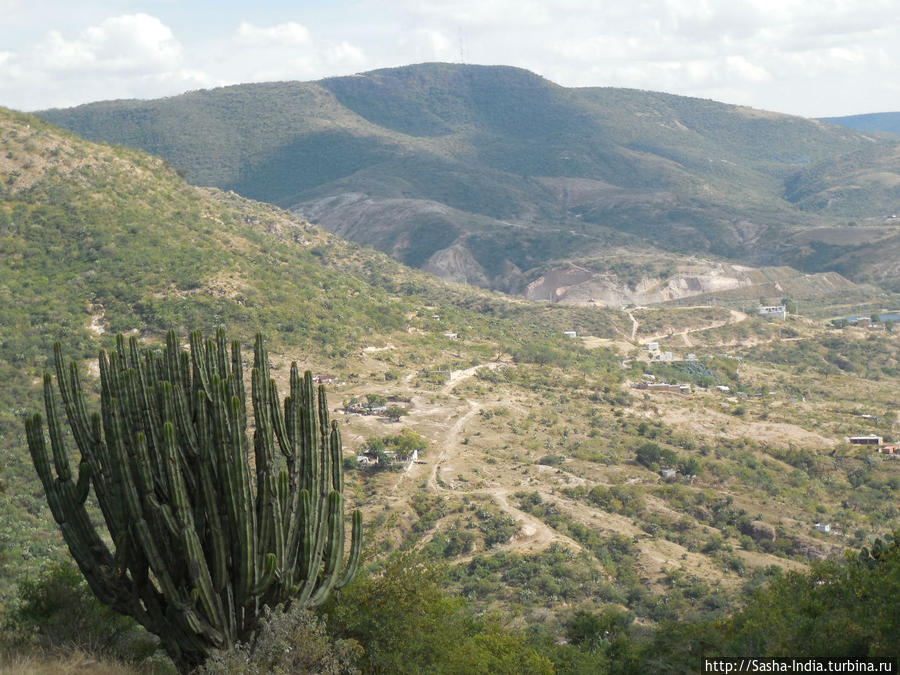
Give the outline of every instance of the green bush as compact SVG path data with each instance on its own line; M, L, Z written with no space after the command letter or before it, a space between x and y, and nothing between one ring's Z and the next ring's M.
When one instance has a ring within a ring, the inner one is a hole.
M282 607L272 610L267 609L259 634L251 645L242 644L226 651L215 653L196 671L197 675L290 675L302 673L314 673L322 675L355 675L360 672L356 666L363 653L362 647L353 639L336 639L329 635L325 623L309 610L294 606L286 609Z
M141 660L155 652L159 641L140 627L131 619L115 612L101 603L92 593L80 572L67 562L59 562L35 579L26 579L20 585L18 605L6 616L4 623L4 638L13 648L55 651L76 649L98 655L105 655L133 662Z
M405 674L434 673L482 674L507 673L526 674L553 673L551 662L527 645L523 637L492 620L479 619L472 614L462 598L451 596L444 590L446 568L421 558L417 553L407 551L391 557L378 575L359 573L350 585L332 597L324 609L328 613L329 623L339 637L356 639L366 649L359 666L364 672Z
M677 455L672 451L667 449L663 449L655 443L651 442L645 442L636 450L636 461L640 464L648 468L653 468L656 466L671 466L677 462Z

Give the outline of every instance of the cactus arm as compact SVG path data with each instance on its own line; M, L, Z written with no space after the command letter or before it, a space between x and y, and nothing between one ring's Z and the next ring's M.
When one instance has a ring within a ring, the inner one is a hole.
M353 512L352 519L351 547L349 556L343 573L340 579L334 585L335 590L339 590L347 585L355 575L358 568L362 546L362 512L358 509Z
M66 481L71 479L71 474L68 457L62 435L62 431L59 422L58 412L53 394L52 381L50 376L47 372L44 377L44 395L48 426L55 469L59 480Z
M344 533L342 497L338 492L332 491L328 497L328 512L327 523L328 533L325 539L325 545L323 553L324 566L314 592L311 596L310 603L313 607L320 605L326 599L336 580L340 562L343 556L344 540Z
M330 454L331 466L331 489L338 492L339 494L343 494L343 455L341 438L339 429L336 422L332 422L331 432L329 437L328 452Z

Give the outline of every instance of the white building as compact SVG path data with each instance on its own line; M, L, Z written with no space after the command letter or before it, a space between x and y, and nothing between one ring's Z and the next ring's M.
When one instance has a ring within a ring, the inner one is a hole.
M787 312L786 310L786 306L783 305L779 306L770 306L760 307L758 311L761 316L771 318L786 319Z

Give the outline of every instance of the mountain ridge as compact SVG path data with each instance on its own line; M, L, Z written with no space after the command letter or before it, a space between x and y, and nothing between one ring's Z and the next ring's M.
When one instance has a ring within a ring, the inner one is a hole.
M819 118L824 121L860 131L884 132L895 134L900 134L900 112L881 112L877 113L867 113L854 115L834 117L827 117Z
M41 112L45 118L94 140L132 145L164 157L196 184L210 184L282 206L415 266L438 273L444 278L522 294L532 269L614 246L660 247L689 256L697 253L749 265L792 265L806 272L836 271L857 281L884 282L865 262L824 246L795 241L795 235L855 221L882 228L900 197L900 141L878 139L825 122L669 94L603 87L569 89L515 67L426 63L310 82L286 82L231 86L152 101L115 101Z

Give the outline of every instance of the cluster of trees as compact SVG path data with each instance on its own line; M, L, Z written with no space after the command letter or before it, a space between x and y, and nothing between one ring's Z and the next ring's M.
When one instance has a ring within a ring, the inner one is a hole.
M374 456L378 461L373 468L380 469L391 468L398 462L408 461L417 451L420 456L425 453L428 447L428 441L419 434L409 428L405 428L396 434L370 438L366 444L360 449L361 453ZM347 462L349 465L356 462L351 457Z
M685 476L699 475L702 468L701 462L695 457L680 458L678 454L670 449L664 448L653 442L649 441L643 443L637 448L635 458L638 463L653 471L662 468L675 468Z

